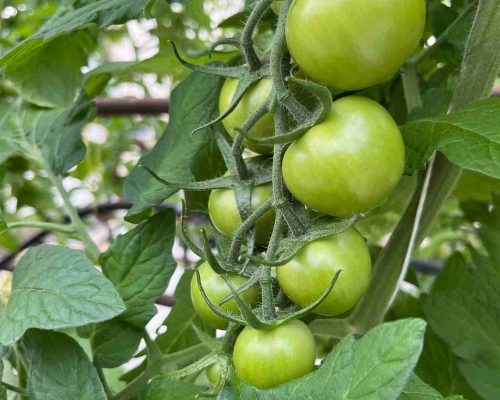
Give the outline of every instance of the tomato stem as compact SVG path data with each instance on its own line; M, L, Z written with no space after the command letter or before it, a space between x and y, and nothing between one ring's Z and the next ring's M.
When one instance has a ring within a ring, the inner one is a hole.
M61 176L54 174L50 166L45 163L42 156L39 157L41 163L51 182L58 192L62 199L65 208L72 223L72 225L79 238L84 244L86 253L92 262L97 264L99 261L100 251L97 245L90 236L90 235L85 225L80 217L76 208L72 205L69 194L64 187Z
M242 33L241 40L241 47L243 51L245 59L251 72L259 70L262 65L253 45L253 35L257 26L266 12L267 12L272 3L272 0L260 0L252 11Z

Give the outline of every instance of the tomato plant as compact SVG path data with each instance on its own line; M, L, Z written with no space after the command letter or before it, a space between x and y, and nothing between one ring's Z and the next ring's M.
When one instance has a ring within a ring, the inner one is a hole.
M306 0L295 0L291 6L287 22L287 41L290 51L298 65L312 78L324 83L334 89L349 90L363 89L390 80L417 47L424 31L426 15L426 0L410 0L404 3L396 0L387 0L376 2L361 0L345 2L331 0L312 3Z
M0 2L0 328L0 399L141 400L214 398L228 400L278 399L499 400L499 328L500 154L500 76L500 8L498 0L242 0L106 0L84 1L27 0Z
M402 176L404 167L404 143L398 127L388 112L371 99L356 96L340 98L332 105L332 109L325 120L308 131L287 150L283 162L283 175L288 188L300 201L313 209L329 215L343 217L366 211L382 202L397 185Z
M280 286L288 297L296 303L302 306L307 306L321 297L338 271L342 271L333 290L328 296L313 312L329 316L340 315L350 310L365 292L370 284L371 276L371 261L369 251L365 241L354 228L346 232L327 238L311 242L298 253L289 263L277 268L277 276Z
M300 321L295 320L268 331L259 331L248 327L243 330L237 338L234 350L234 364L236 372L240 378L258 388L267 388L274 387L294 379L299 378L311 372L314 367L316 353L314 337L308 327Z
M214 272L208 263L205 262L198 267L202 287L207 297L214 305L218 306L220 302L232 294L231 290L224 278ZM194 275L191 282L191 299L196 313L200 316L203 321L213 328L224 329L228 327L228 321L222 318L212 311L203 296L198 284L197 276ZM255 305L258 301L258 290L254 286L243 293L242 298L251 305ZM246 279L235 274L230 274L228 279L235 289L238 289L246 283ZM224 303L221 307L224 311L231 312L238 312L238 307L234 299Z

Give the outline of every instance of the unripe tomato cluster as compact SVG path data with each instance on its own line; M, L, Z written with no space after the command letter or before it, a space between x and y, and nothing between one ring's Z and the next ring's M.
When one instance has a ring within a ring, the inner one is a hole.
M379 104L369 98L348 94L335 100L327 117L289 146L283 158L282 171L285 184L295 199L311 210L333 217L347 217L364 213L383 202L402 178L405 155L404 144L397 125L389 113ZM423 33L426 13L425 0L347 0L294 0L288 14L286 26L287 44L294 61L307 76L333 90L350 91L363 89L390 80L416 48ZM369 286L372 272L371 260L366 242L354 227L345 232L309 243L290 261L276 270L277 281L288 298L299 306L305 307L317 301L327 289L338 271L342 271L333 290L314 311L318 315L338 316L352 309ZM234 349L234 365L237 375L246 382L260 388L271 388L313 371L315 360L315 340L309 328L301 321L292 321L265 332L248 327L240 333ZM264 104L272 91L272 81L266 78L256 83L247 90L234 110L224 119L223 124L230 135L243 126L249 116ZM210 197L209 213L214 226L224 235L231 236L242 223L232 189L213 190ZM200 267L201 279L206 294L215 305L232 293L227 284L205 263ZM216 315L206 304L199 290L197 281L193 280L191 291L195 309L205 322L216 328L225 329L228 322ZM265 246L272 232L275 212L268 212L256 223L256 243ZM219 105L221 115L229 109L238 84L237 79L228 79L222 89ZM274 118L268 112L249 132L256 137L270 137L274 135ZM253 189L251 202L253 211L273 196L271 186L258 186ZM259 292L255 287L241 295L249 305L256 306L259 301ZM246 141L244 145L251 151L266 155L273 149ZM235 287L241 287L246 279L232 274L229 278ZM238 308L232 299L221 307L225 310L236 313ZM277 12L280 5L276 0L272 8Z

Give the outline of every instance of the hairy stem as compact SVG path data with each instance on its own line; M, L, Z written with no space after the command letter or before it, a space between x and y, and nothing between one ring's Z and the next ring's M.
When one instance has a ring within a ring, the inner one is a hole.
M244 239L247 232L256 224L257 220L263 216L267 212L272 208L272 200L270 199L263 204L257 209L242 223L233 236L231 246L228 257L228 263L232 265L237 262L239 253Z
M242 33L241 40L241 47L250 71L257 71L261 67L261 63L253 45L253 34L260 21L269 8L272 3L272 0L260 0L254 8L251 13Z

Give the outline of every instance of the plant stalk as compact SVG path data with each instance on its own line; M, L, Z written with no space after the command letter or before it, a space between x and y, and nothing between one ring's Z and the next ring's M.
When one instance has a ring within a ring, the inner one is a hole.
M41 229L46 231L63 233L70 234L75 233L75 229L70 225L61 224L57 223L52 223L40 221L17 221L13 222L7 223L8 229L23 228L28 228Z
M50 180L62 198L66 211L72 223L74 229L80 239L84 244L86 252L91 261L97 264L99 261L100 251L97 245L90 236L85 225L80 217L76 208L72 204L68 193L63 185L61 177L54 174L49 166L45 166L45 170Z

